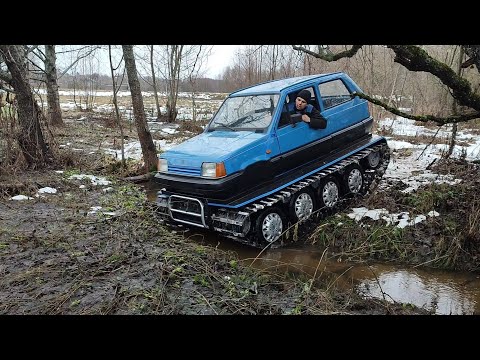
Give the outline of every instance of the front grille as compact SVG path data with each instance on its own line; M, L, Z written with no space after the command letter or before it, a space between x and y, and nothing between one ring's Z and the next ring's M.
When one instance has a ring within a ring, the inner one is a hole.
M169 173L173 173L181 175L198 176L202 175L201 174L201 170L202 169L183 166L174 166L170 165L168 171L169 169Z

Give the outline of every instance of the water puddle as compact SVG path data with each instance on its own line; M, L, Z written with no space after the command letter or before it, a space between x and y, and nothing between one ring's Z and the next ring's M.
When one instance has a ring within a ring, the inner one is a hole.
M260 250L239 244L231 240L221 237L214 233L200 229L192 229L190 238L194 241L221 249L236 252L239 258L255 268L278 272L290 272L301 273L318 278L325 272L336 277L336 285L345 288L354 288L364 295L402 303L409 303L433 311L437 314L480 314L480 275L472 273L447 271L410 267L402 267L390 264L372 263L368 265L329 261L320 248L312 246L290 247L268 250L260 254ZM154 185L146 185L148 200L155 200L157 190Z

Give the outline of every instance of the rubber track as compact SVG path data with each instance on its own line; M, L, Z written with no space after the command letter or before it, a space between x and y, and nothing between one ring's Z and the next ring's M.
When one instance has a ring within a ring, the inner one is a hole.
M234 210L223 208L216 211L212 214L212 222L214 230L228 237L240 242L255 245L255 240L251 238L242 236L241 232L241 228L245 219L258 212L281 202L286 203L296 193L309 186L318 187L322 179L332 174L341 173L350 165L355 163L357 164L371 153L375 151L379 151L381 156L380 163L376 169L369 169L364 172L364 189L363 194L367 192L373 182L381 179L388 165L390 158L389 147L385 142L365 149L328 167L277 192L243 207L239 209ZM321 211L322 209L316 210Z

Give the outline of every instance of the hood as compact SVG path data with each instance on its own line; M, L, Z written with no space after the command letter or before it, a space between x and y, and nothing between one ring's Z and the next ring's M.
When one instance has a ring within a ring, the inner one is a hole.
M267 135L263 133L257 133L249 131L239 131L235 132L229 131L214 131L210 132L205 132L190 139L180 144L161 154L160 157L168 160L169 167L176 166L194 168L200 169L202 162L218 162L223 161L242 152L248 146L261 142Z

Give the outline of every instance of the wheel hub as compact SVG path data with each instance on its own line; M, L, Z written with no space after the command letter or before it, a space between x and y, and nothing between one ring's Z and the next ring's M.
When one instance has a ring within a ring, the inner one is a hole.
M328 207L333 207L336 203L338 200L338 188L336 184L332 181L330 181L324 185L322 197L324 204Z
M283 230L282 220L279 214L275 213L270 213L264 218L262 225L262 232L264 239L268 242L272 242L276 240L281 234Z
M370 167L374 168L378 166L380 161L380 154L378 151L374 151L369 154L367 158Z
M306 193L302 193L302 194L298 196L295 202L295 214L299 220L302 220L309 217L312 214L313 210L313 201L310 195Z
M352 169L348 176L348 187L350 192L354 193L358 193L361 189L363 182L363 180L362 175L360 170L356 168L355 168L353 169Z

